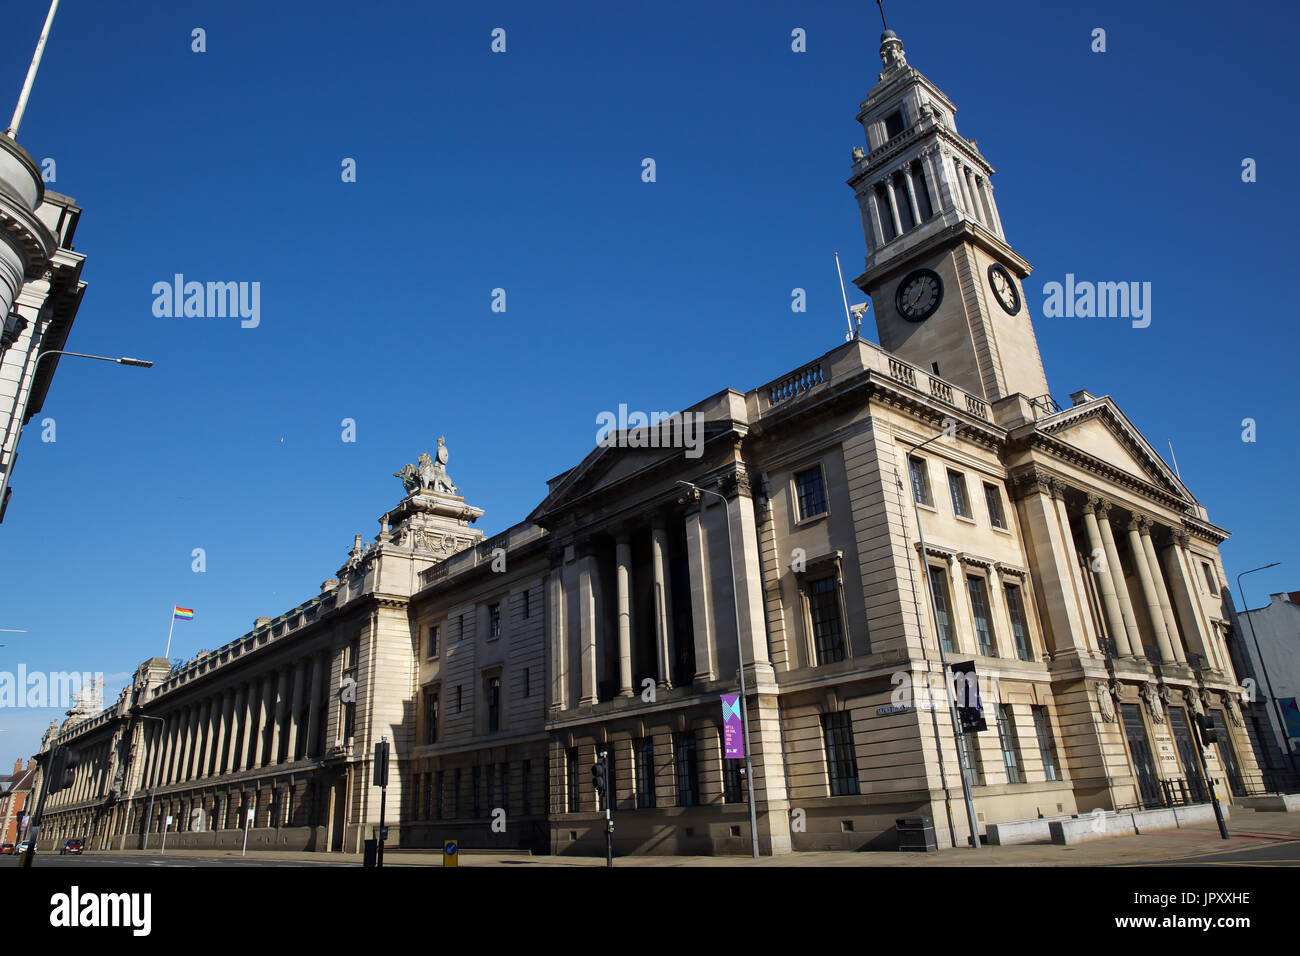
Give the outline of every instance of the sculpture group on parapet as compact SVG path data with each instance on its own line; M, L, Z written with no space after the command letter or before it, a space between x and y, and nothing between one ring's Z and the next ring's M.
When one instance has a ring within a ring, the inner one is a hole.
M451 481L445 467L449 457L444 438L440 436L435 460L426 452L421 454L416 465L406 464L400 472L394 473L394 477L400 478L407 492L418 490L455 494L460 491Z

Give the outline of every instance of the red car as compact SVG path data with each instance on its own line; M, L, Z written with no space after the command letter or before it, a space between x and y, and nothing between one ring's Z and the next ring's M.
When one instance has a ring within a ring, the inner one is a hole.
M15 855L15 845L12 843L4 843L0 845L0 855Z
M66 840L60 851L61 855L67 854L82 855L84 852L84 842L80 837Z

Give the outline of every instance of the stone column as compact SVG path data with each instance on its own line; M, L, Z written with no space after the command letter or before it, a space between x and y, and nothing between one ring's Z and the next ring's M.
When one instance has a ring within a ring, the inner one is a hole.
M548 639L550 651L552 688L551 709L557 711L568 710L568 630L566 620L566 602L563 577L564 569L564 548L555 548L549 554L550 571L548 581L549 606L548 611Z
M304 752L307 756L315 756L319 749L318 741L320 736L321 714L321 701L324 677L324 661L322 653L318 652L312 656L312 672L308 716L307 739Z
M968 588L961 556L954 554L947 558L952 624L954 652L958 653L979 654L978 642L974 632L973 619Z
M280 753L288 701L288 681L289 675L287 666L282 665L278 673L273 701L273 716L270 731L270 748L268 762L273 766L281 762Z
M884 244L882 219L883 213L880 207L877 195L873 186L868 186L866 194L868 203L871 211L870 216L871 237L874 241L871 249L877 249Z
M597 624L593 579L596 572L594 556L590 552L590 542L584 542L579 571L579 591L581 692L580 705L590 705L597 702Z
M633 697L631 654L631 550L629 534L626 530L620 530L616 537L616 565L619 667L619 697Z
M1083 652L1087 649L1081 638L1092 633L1085 623L1087 610L1076 590L1077 572L1073 564L1075 558L1068 517L1064 515L1063 488L1056 489L1046 474L1031 473L1018 480L1014 488L1029 561L1035 572L1037 593L1040 603L1045 650L1058 654Z
M200 711L199 705L194 704L187 707L187 724L185 732L185 742L182 757L182 761L178 776L178 782L185 782L192 779L191 768L198 735L198 722Z
M892 181L892 177L886 177L884 181L884 185L890 208L894 228L895 236L901 235L903 231L901 220L898 210L896 197Z
M661 516L657 516L652 531L652 557L655 618L656 659L658 663L658 684L660 689L671 689L673 652L671 589L671 583L668 575L669 545L665 519Z
M922 219L917 201L909 163L903 167L901 171L903 176L906 191L908 196L909 206L915 223L920 224Z
M1099 571L1094 570L1102 595L1107 624L1116 646L1118 656L1127 657L1134 656L1134 650L1131 645L1117 592L1112 567L1119 562L1114 553L1113 541L1107 546L1107 538L1103 536L1096 512L1096 508L1100 501L1096 496L1089 496L1084 515L1091 553L1089 566L1095 568L1099 550L1104 559L1105 567Z
M1203 656L1205 666L1218 670L1218 659L1207 632L1208 625L1200 617L1199 596L1185 558L1184 550L1190 544L1190 536L1184 532L1174 531L1173 536L1174 542L1165 552L1166 568L1174 589L1173 595L1181 622L1193 645L1188 649Z
M1171 663L1175 660L1160 605L1159 598L1146 557L1139 530L1142 524L1137 516L1133 516L1126 527L1130 551L1134 558L1149 618L1163 662Z
M1071 592L1079 626L1085 637L1085 648L1092 651L1100 650L1100 643L1096 632L1087 590L1075 543L1069 512L1065 500L1066 484L1053 478L1050 483L1053 503L1056 510L1068 571L1067 589ZM1026 589L1030 582L1024 581Z
M166 715L166 720L163 725L162 758L156 779L155 786L164 785L170 782L171 765L175 747L175 740L178 730L177 714L173 712Z
M1142 643L1124 572L1118 553L1109 516L1110 504L1103 502L1098 507L1098 520L1103 544L1107 558L1108 569L1113 581L1123 621L1129 637L1129 642L1133 655L1139 657L1145 657L1145 650Z
M294 663L291 690L291 700L288 718L286 750L286 760L293 763L297 758L298 744L302 710L302 698L304 686L304 661L300 660Z
M249 749L247 769L257 769L263 765L262 758L267 708L266 699L270 682L269 674L254 682L250 704L250 720Z
M209 775L220 775L223 771L224 755L231 702L231 698L228 692L223 691L217 698L216 727L216 738L208 771Z
M987 587L989 592L990 610L992 621L994 644L999 656L1010 659L1019 659L1019 652L1017 648L1000 576L995 564L988 567ZM1028 624L1026 620L1026 642L1029 643Z
M218 698L210 697L203 703L200 721L201 739L201 745L198 750L198 757L194 770L194 777L199 778L207 776L213 742L215 718L218 707Z
M711 591L707 543L702 526L702 510L699 502L692 502L688 507L686 522L686 535L690 582L693 631L696 670L694 682L705 682L714 680L716 676L716 661L712 636Z
M241 683L235 690L232 701L226 747L227 753L222 757L226 772L234 772L239 769L241 730L244 719L245 699L245 686Z
M1150 533L1152 523L1145 519L1140 526L1139 531L1142 550L1154 583L1160 607L1161 614L1165 621L1166 629L1175 659L1179 664L1186 664L1187 660L1176 619L1173 613L1173 607Z
M742 665L754 668L749 685L751 691L763 683L774 687L775 674L770 662L763 594L763 580L756 520L748 477L741 471L721 479L719 487L726 498L731 536L731 556L739 618L737 624L741 640ZM852 656L851 640L846 628L844 636L846 658Z

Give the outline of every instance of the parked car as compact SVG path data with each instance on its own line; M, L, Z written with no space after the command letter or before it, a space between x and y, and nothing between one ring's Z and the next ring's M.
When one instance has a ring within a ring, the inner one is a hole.
M15 845L12 843L4 843L0 845L0 855L15 855Z
M16 852L18 854L22 854L26 853L30 845L30 841L23 841L18 844Z
M84 852L84 841L80 838L72 838L65 841L60 851L61 856L69 854L76 855L82 855Z

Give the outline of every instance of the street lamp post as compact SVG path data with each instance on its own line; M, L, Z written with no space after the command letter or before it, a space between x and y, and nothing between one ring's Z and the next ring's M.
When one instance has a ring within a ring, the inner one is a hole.
M759 856L752 772L751 751L746 702L747 692L744 671L744 658L741 640L737 590L735 583L734 554L732 544L728 501L722 494L698 486L680 479L677 484L685 485L698 495L702 493L713 495L722 501L728 537L729 555L729 566L733 596L733 606L735 618L740 690L741 719L744 748L745 772L748 796L752 857L756 860Z
M956 705L955 694L951 693L948 663L934 605L933 586L930 575L920 512L914 505L921 554L924 583L930 592L928 601L944 679L945 694L948 698L950 716L958 759L958 765L971 834L971 848L979 849L981 845L971 786L965 761L961 759L963 743L961 739L960 720ZM912 453L918 452L931 443L943 437L955 437L955 429L951 434L946 430L914 447Z
M1296 756L1290 747L1285 718L1280 703L1274 693L1268 672L1253 624L1253 620L1249 616L1241 578L1245 575L1277 566L1281 562L1273 562L1267 565L1237 574L1238 591L1242 601L1242 613L1246 614L1261 671L1264 677L1269 696L1273 703L1279 723L1279 731L1292 772L1296 771Z
M67 355L111 362L122 365L147 368L152 367L153 362L129 357L112 357L73 352L64 350L48 350L38 354L37 358L32 367L32 379L23 398L21 408L16 416L7 423L3 442L0 442L0 458L8 446L8 441L13 422L17 419L18 425L13 454L5 465L3 475L0 475L0 513L2 513L8 486L9 477L13 469L23 428L23 421L35 382L36 373L40 363L44 358L54 355Z

